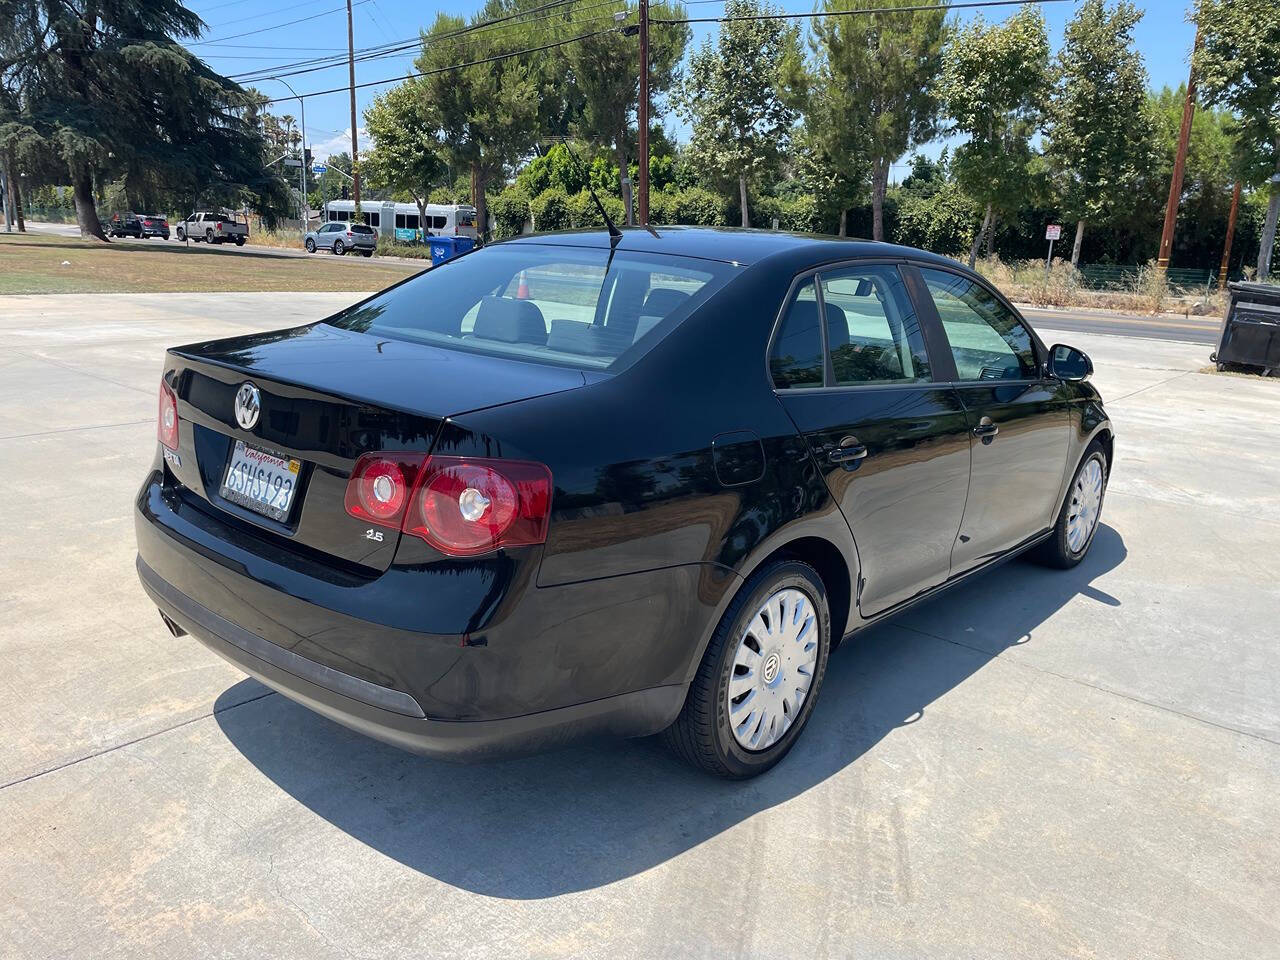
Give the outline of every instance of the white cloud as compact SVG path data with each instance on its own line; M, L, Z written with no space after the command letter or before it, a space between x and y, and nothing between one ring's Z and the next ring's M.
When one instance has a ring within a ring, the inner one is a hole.
M332 154L344 152L350 153L351 145L351 128L347 127L341 134L309 144L314 161L324 161ZM365 128L358 128L358 147L362 154L368 150L371 145L371 141Z

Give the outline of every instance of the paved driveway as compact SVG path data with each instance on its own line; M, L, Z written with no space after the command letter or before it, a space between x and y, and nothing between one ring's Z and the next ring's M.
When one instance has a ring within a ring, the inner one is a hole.
M1280 957L1280 587L1280 383L1202 374L1207 347L1047 331L1090 351L1119 432L1119 458L1099 534L1087 562L1067 574L1016 562L875 629L836 655L809 731L773 773L744 785L715 782L681 767L651 741L596 745L505 763L463 767L412 757L345 731L249 680L189 639L171 640L136 582L130 503L155 446L156 384L164 345L285 324L333 310L352 295L237 294L0 298L0 923L0 957L669 957Z

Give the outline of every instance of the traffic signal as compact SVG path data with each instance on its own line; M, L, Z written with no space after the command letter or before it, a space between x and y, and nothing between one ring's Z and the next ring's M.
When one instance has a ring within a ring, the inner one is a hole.
M304 167L309 170L312 165L312 152L310 148L306 148L304 151Z
M344 200L349 200L349 187L344 183L341 188L342 198Z

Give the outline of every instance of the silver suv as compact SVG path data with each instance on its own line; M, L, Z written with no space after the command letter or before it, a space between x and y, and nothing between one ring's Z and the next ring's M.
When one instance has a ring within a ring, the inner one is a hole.
M304 245L308 253L315 253L317 249L327 249L336 255L342 255L350 251L357 251L366 257L372 256L376 245L377 235L373 228L363 224L336 222L329 222L306 234L304 240Z

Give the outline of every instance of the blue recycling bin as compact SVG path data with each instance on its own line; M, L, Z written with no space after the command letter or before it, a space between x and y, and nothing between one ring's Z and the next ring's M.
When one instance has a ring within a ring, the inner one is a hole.
M433 266L444 262L469 251L475 246L475 239L463 236L444 236L440 237L432 236L427 241L430 251Z

